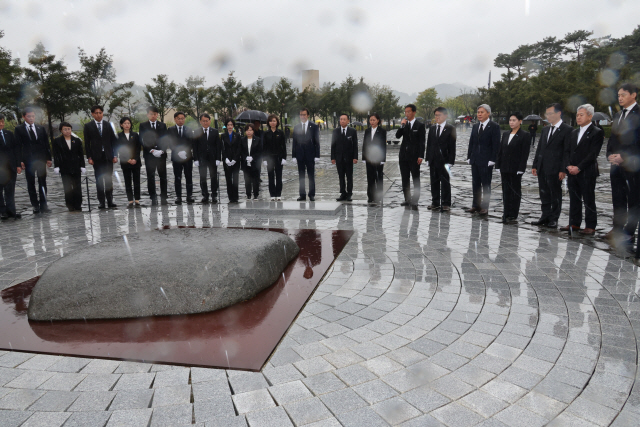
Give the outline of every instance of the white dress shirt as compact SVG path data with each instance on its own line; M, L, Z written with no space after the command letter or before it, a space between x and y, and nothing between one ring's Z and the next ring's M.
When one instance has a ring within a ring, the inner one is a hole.
M553 135L558 129L561 125L562 124L562 120L561 119L555 124L551 124L552 128L551 127L548 139L550 140Z
M416 118L412 119L414 120L408 121L408 123L409 125L411 129L412 129L414 122L415 124Z
M579 135L577 140L577 144L578 146L583 136L586 131L591 125L591 123L588 124L580 127Z
M30 127L32 131L33 131L36 139L37 139L37 133L35 124L36 123L32 124L25 123L27 127L27 129L28 131Z
M71 139L65 139L66 142L69 149L70 151L71 149L71 143L72 143Z
M629 113L637 104L637 102L634 102L633 104L626 108L625 120L628 117ZM620 117L619 124L621 120L622 122L622 114Z
M248 146L248 151L250 157L251 155L251 148L253 139L248 138L247 140Z
M303 132L305 135L307 131L308 121L304 122L301 122L302 127L303 131Z
M509 135L508 144L509 145L513 138L515 134L512 133Z
M125 136L128 142L130 135L130 133L124 133Z
M377 129L377 127L373 128L372 126L371 131L371 140L373 140L375 133Z
M483 131L486 130L487 125L490 120L490 118L487 119L483 122L481 122L481 126ZM479 132L480 128L480 126L478 129Z
M342 135L346 136L347 130L348 127L341 127L341 131Z

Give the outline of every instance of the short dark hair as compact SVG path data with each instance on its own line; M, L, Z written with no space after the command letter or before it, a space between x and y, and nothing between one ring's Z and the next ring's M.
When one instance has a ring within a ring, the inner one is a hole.
M185 113L181 111L178 111L174 113L174 119L178 117L180 115L182 115L186 117L186 114Z
M129 117L125 116L121 118L119 124L120 122L120 127L123 128L122 125L123 125L125 121L129 121L132 126L133 124L133 123L131 119Z
M245 132L250 129L255 132L255 128L253 124L249 123L250 124L246 124L244 129L245 131Z
M159 113L158 107L151 105L147 107L147 113L152 112Z
M35 109L32 107L27 107L25 108L24 109L22 114L24 118L25 115L26 117L26 114L31 113L35 113Z
M518 120L522 121L524 116L523 115L522 113L518 112L512 112L511 114L510 112L509 118L513 116L515 116Z
M446 115L448 115L448 111L445 107L439 106L434 111L434 115L436 112L440 112Z
M338 117L341 118L342 116L346 116L349 120L349 115L346 113L340 113Z
M276 127L278 127L280 125L280 121L278 116L274 114L270 114L267 119L267 124L269 124L269 123L272 119L276 119L277 123Z
M552 108L554 108L554 112L558 112L562 113L563 112L563 108L562 108L561 104L557 103L554 103L550 104L546 107L547 109Z
M201 115L200 113L199 120L202 120L203 117L208 118L210 121L211 119L211 118L209 114L207 113L202 113Z
M375 117L377 119L379 124L381 123L381 119L380 115L376 112L373 113L369 116L371 117Z
M309 117L310 115L310 114L309 110L305 107L304 107L299 110L300 114L302 111L305 111Z
M59 127L59 131L62 131L63 127L68 127L72 129L72 125L69 123L65 121L64 121L60 123Z
M228 118L226 118L224 123L225 127L228 123L228 122L232 122L234 128L236 124L236 123L234 119L230 117Z
M630 94L637 94L638 92L638 88L635 84L631 83L624 83L619 87L618 91L621 90L623 90L629 93Z
M5 120L5 116L4 115L0 113L0 121L4 121Z
M408 108L412 109L411 110L411 111L416 112L417 108L416 105L412 104L407 104L405 107L405 111Z
M97 110L104 112L104 108L102 106L98 105L93 105L91 108L91 113L93 113Z

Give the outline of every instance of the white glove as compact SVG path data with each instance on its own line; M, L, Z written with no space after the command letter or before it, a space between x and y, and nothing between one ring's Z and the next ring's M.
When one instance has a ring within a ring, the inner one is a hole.
M467 164L471 165L470 164L470 159L468 159L466 160Z
M180 151L178 154L179 157L184 160L187 159L187 156L185 151Z
M445 164L445 168L450 169L452 165L450 164Z
M247 161L247 166L250 167L251 167L251 161Z
M252 156L247 156L246 159L247 163L248 162L254 161L253 160Z
M86 175L86 168L82 167L81 168L81 173L82 175Z
M199 161L194 161L194 166L199 167Z
M285 166L283 165L286 165L287 161L284 159L282 159L281 164L281 165Z
M220 165L221 163L221 161L217 160L216 159L215 165L216 163L216 167Z
M54 169L54 173L57 175L61 174L60 173L60 171L59 167L55 167Z
M521 175L525 173L520 171L519 171L518 170L517 175Z
M494 170L498 173L500 173L500 169L498 169Z
M314 162L317 163L320 161L320 158L314 158Z
M425 162L424 162L427 167L429 166L429 162L427 161Z
M263 161L263 165L266 166L267 166L267 161Z
M380 162L380 165L384 165L386 163L384 162Z
M159 158L162 156L163 152L159 150L152 150L151 153L152 153L154 157Z
M295 158L292 158L292 162L295 164L297 164L297 158L293 157Z
M227 157L225 160L225 164L230 167L231 166L231 162Z
M236 163L236 161L234 160L230 162L230 166L234 166Z
M495 164L495 162L489 161L488 163L488 167L494 166Z

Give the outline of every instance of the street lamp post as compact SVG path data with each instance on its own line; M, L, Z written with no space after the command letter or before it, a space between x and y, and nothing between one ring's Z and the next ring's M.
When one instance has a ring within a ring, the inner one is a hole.
M214 113L214 128L217 129L218 129L218 113Z
M333 126L334 128L338 127L336 125L336 112L333 112Z

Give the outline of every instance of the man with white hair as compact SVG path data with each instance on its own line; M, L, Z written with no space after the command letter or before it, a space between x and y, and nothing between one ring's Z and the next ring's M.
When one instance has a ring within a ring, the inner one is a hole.
M473 200L472 207L466 212L487 215L490 200L492 173L496 160L500 145L500 140L501 134L499 125L495 122L490 120L491 110L490 105L483 104L478 107L477 112L478 123L473 126L469 142L467 158L467 163L471 165L472 169L472 178Z
M568 184L570 196L570 223L559 230L568 232L578 231L584 235L594 235L597 222L597 215L595 199L595 193L596 179L599 174L597 159L604 141L604 132L592 123L594 108L590 103L579 106L576 115L576 122L580 127L572 132L570 143L569 164L566 168L568 172ZM585 229L579 230L582 222L582 203L585 207Z

